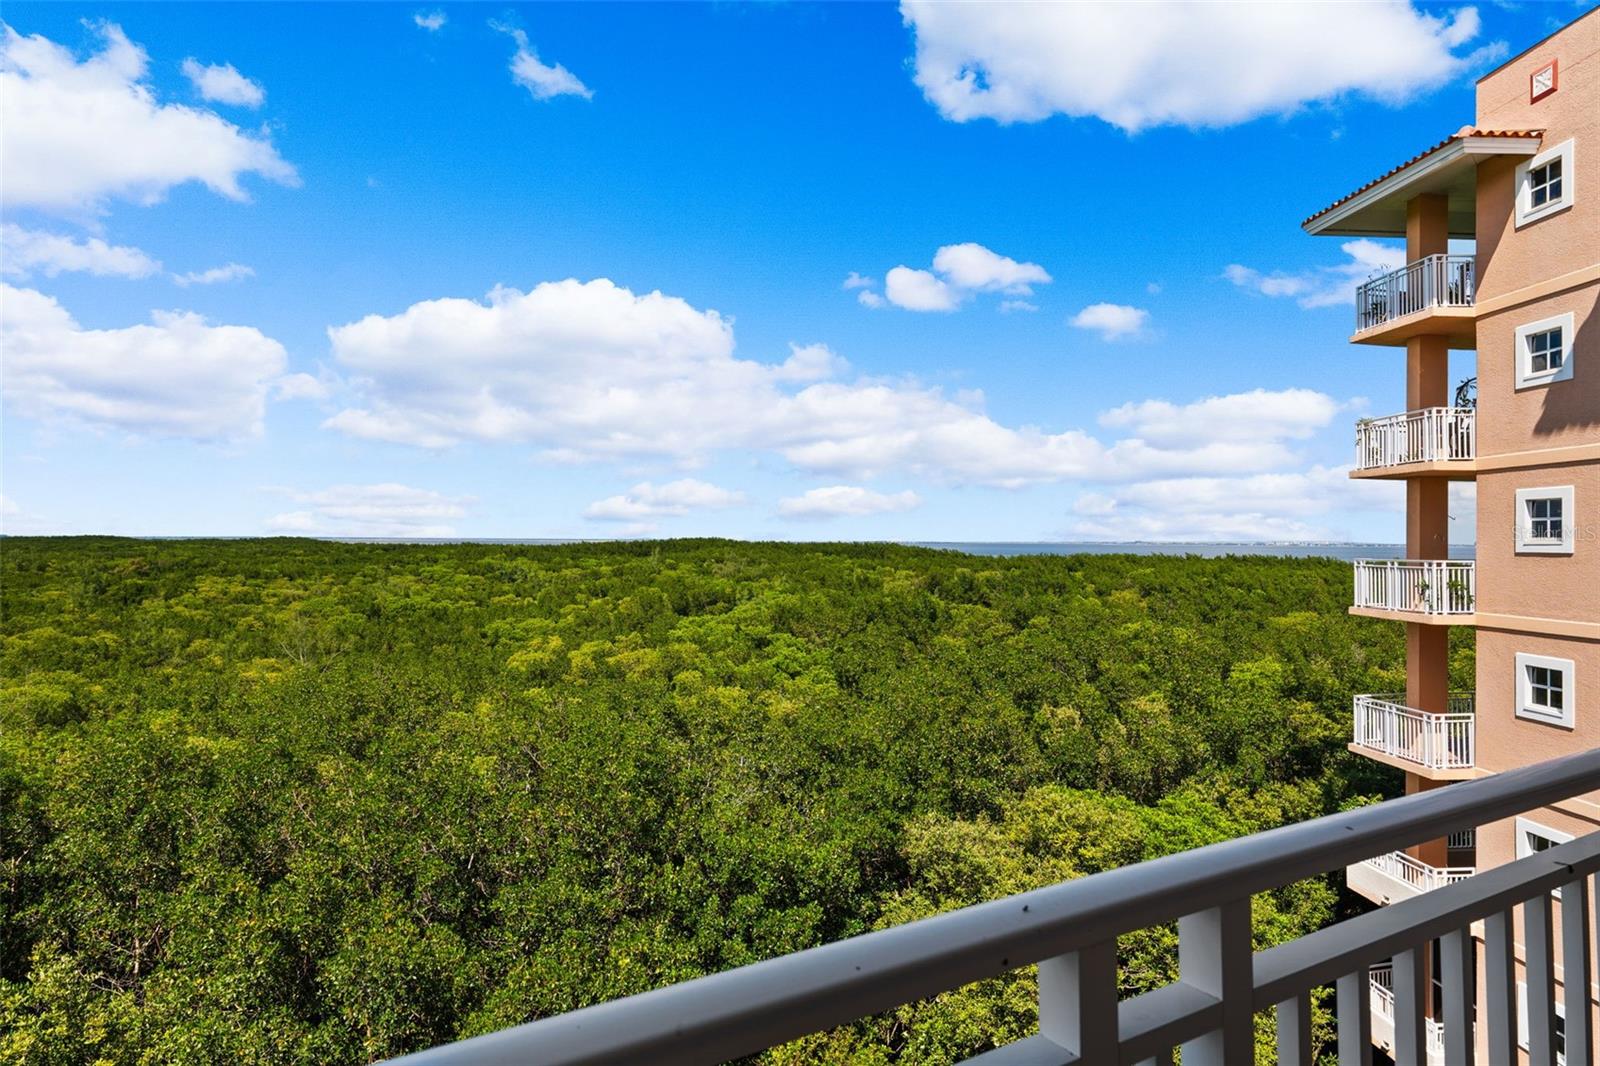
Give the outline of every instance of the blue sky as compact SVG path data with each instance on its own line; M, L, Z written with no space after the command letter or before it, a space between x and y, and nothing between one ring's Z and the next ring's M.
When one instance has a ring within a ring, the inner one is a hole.
M1472 79L1583 10L1563 5L1416 8L1403 3L1228 8L819 5L8 5L4 17L4 528L11 533L430 535L539 537L716 535L796 539L1400 539L1396 488L1348 483L1352 420L1403 406L1401 353L1348 346L1353 285L1395 251L1304 236L1303 217L1473 119ZM1470 539L1471 497L1457 501L1458 539Z

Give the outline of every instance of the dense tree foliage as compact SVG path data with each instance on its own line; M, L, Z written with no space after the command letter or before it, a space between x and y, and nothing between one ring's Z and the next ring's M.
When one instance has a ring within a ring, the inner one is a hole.
M757 960L968 903L1326 812L1395 788L1398 775L1345 752L1350 694L1404 688L1401 627L1347 617L1349 566L1328 560L1106 556L986 558L892 546L761 545L711 541L553 546L340 544L300 541L11 540L0 543L0 1060L26 1062L363 1062ZM1030 1030L1033 974L1025 971L773 1051L773 1061L947 1062ZM1337 908L1333 883L1318 880L1257 900L1257 938L1268 944L1325 923ZM1171 930L1153 930L1122 944L1125 992L1169 980L1176 957ZM1470 679L1469 647L1454 668Z

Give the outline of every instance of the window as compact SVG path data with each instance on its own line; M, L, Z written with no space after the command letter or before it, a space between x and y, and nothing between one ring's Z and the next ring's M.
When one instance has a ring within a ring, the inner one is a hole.
M1554 1029L1554 1046L1556 1066L1566 1066L1565 1048L1564 1001L1557 989L1554 999L1555 1024ZM1525 1051L1529 1049L1529 1034L1526 983L1518 981L1517 986L1517 1018L1518 1044Z
M1569 312L1518 326L1515 333L1516 387L1521 388L1567 380L1572 377L1573 340L1575 328L1575 315Z
M1574 539L1574 489L1571 485L1521 489L1515 492L1517 523L1515 534L1516 551L1520 553L1553 554L1572 554Z
M1573 660L1519 653L1515 659L1517 682L1516 717L1571 728L1574 721L1575 671Z
M1575 199L1573 156L1575 143L1570 139L1535 156L1516 168L1516 223L1518 227L1562 210L1572 205Z

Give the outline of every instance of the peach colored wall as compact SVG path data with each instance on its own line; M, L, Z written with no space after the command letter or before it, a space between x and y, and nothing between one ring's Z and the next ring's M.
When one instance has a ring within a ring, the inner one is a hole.
M1600 642L1517 633L1480 628L1477 635L1475 711L1477 764L1488 771L1501 771L1600 746ZM1515 656L1518 652L1572 659L1575 668L1574 727L1570 729L1516 717L1516 693Z
M1600 286L1599 282L1478 318L1478 449L1482 456L1600 442ZM1516 389L1515 332L1518 326L1571 311L1574 315L1573 372L1568 380ZM1600 230L1574 244L1585 245L1591 262L1600 261ZM1596 152L1600 155L1600 139L1597 135ZM1600 187L1595 188L1596 199L1600 201Z
M1600 461L1479 474L1477 481L1477 609L1481 612L1582 621L1600 621ZM1523 488L1567 485L1574 488L1573 549L1572 555L1517 553L1515 492ZM1600 705L1595 716L1600 723Z
M1477 126L1486 129L1545 129L1542 149L1574 138L1577 199L1572 208L1515 229L1509 187L1516 159L1491 160L1480 167L1477 233L1479 266L1478 291L1480 300L1600 261L1595 234L1600 234L1600 14L1576 20L1560 34L1477 83ZM1559 90L1535 103L1529 103L1529 76L1553 56L1559 63Z

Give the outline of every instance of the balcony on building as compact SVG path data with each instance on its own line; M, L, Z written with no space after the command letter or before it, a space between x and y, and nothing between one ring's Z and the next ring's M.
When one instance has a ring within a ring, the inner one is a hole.
M1350 890L1381 906L1422 894L1471 877L1477 870L1471 865L1435 867L1403 851L1392 851L1346 867L1346 881Z
M1351 614L1369 617L1389 618L1426 624L1474 624L1476 590L1475 563L1469 560L1405 560L1359 559L1354 562L1354 593Z
M1476 473L1476 409L1472 407L1432 407L1377 418L1363 419L1356 425L1356 455L1352 478L1401 479L1420 476L1436 476L1459 480L1473 479Z
M1452 348L1476 348L1474 297L1475 265L1474 255L1438 254L1423 257L1396 270L1369 279L1356 288L1356 330L1351 339L1354 344L1402 345L1411 337L1426 334L1443 334Z
M1369 970L1371 1013L1371 1042L1392 1057L1395 1052L1394 1028L1395 1024L1395 1007L1392 962L1375 966ZM1424 1020L1426 1035L1426 1057L1428 1066L1442 1066L1445 1060L1443 1024L1430 1016Z
M1351 751L1431 780L1464 780L1475 776L1475 730L1474 697L1470 694L1450 694L1448 713L1431 713L1406 706L1404 694L1392 695L1359 695L1354 697Z

